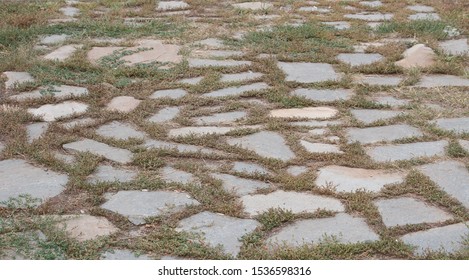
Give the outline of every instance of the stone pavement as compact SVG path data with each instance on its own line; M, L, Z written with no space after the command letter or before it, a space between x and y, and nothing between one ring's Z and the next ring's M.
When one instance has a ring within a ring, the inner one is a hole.
M445 17L440 8L403 0L395 8L392 1L260 1L256 2L222 1L210 9L197 1L157 1L147 21L178 20L189 26L216 30L205 35L197 32L168 40L161 36L134 38L88 38L81 43L71 34L49 34L37 38L38 59L45 65L65 65L76 62L126 77L125 84L118 86L115 76L97 84L88 81L46 85L44 75L35 71L4 71L1 81L7 95L0 96L0 117L20 111L29 117L17 119L20 124L1 122L17 131L3 131L0 137L0 200L8 207L7 201L27 195L37 200L32 207L44 207L46 214L62 218L61 227L69 237L80 242L132 238L151 242L152 228L171 227L174 235L189 236L183 243L211 248L233 258L249 256L249 236L260 238L259 246L272 253L283 246L296 247L330 241L349 244L395 240L409 246L406 257L418 258L435 251L455 254L467 246L469 213L469 112L468 39L451 26L445 26L444 36L427 40L419 34L410 40L407 33L384 33L390 21L405 24L440 22ZM78 22L91 11L84 8L89 1L69 1L49 23L55 25ZM102 259L150 259L169 256L146 254L146 248L136 251L118 246L99 253ZM146 21L131 16L141 10L121 13L129 28L139 30ZM277 210L292 217L267 230L266 218ZM72 200L77 193L89 198L66 206L58 203ZM239 19L239 27L223 24L223 17ZM291 45L285 44L283 37L293 37ZM353 199L361 195L368 199L358 202ZM95 10L97 17L110 11ZM309 33L314 27L324 35ZM362 38L353 37L355 32L363 32ZM147 73L145 69L153 65L159 66ZM198 258L187 253L180 257ZM330 44L321 40L336 40Z

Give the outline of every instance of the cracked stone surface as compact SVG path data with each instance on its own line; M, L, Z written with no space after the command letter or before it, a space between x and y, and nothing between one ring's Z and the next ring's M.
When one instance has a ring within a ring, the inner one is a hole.
M130 124L117 121L113 121L113 122L100 126L96 131L97 134L104 137L112 138L122 140L128 140L132 138L141 139L146 137L146 134L134 128L134 126Z
M115 212L128 218L130 222L136 225L145 224L145 219L151 217L178 212L190 205L199 205L200 203L192 198L186 193L166 191L153 191L149 192L137 191L120 191L110 196L109 200L101 206L104 209Z
M203 238L210 246L215 247L219 245L223 246L223 251L234 256L237 256L240 250L242 243L240 240L241 237L254 231L254 230L261 225L256 221L251 219L242 219L226 216L211 212L206 211L197 214L185 219L181 220L176 230L183 231L201 235L197 240Z
M268 238L267 242L273 244L296 246L300 246L304 244L317 243L323 241L328 237L335 237L339 243L355 243L360 242L375 241L379 240L379 236L368 227L363 218L353 217L348 214L340 213L335 216L328 218L300 220L292 224L285 227L275 234Z
M380 142L385 141L389 142L390 141L414 137L420 137L424 134L417 128L407 125L390 125L388 126L375 127L365 128L353 128L347 129L347 137L349 144L357 141L363 144L368 144Z
M335 81L339 80L341 76L336 72L330 64L320 63L298 63L278 62L278 66L286 75L286 81L289 81L303 83L314 83L328 81Z
M50 122L56 121L57 119L67 117L74 115L80 115L85 113L88 109L88 105L80 102L72 101L67 101L62 103L56 104L49 104L41 106L38 108L31 108L27 111L34 116L42 119L43 121Z
M104 217L99 217L88 215L66 215L60 217L64 220L60 224L64 229L69 236L79 241L86 241L96 239L96 238L110 235L118 231L116 227Z
M235 87L231 87L225 88L211 92L201 95L204 97L213 97L211 98L220 97L227 97L240 95L250 91L255 91L267 89L270 87L265 83L253 83L255 84L246 85Z
M109 146L109 145L89 139L82 140L66 144L63 145L63 148L72 152L89 152L98 156L101 156L109 160L124 164L130 163L132 160L132 154L129 150Z
M68 176L46 169L34 166L24 160L18 159L9 159L0 161L0 201L6 201L10 198L17 198L21 195L25 194L43 201L60 194L65 188L68 181Z
M293 91L291 95L302 97L309 100L324 102L331 102L341 100L349 100L353 95L353 91L346 89L337 89L333 90L323 89L305 89L301 88Z
M403 114L403 111L380 110L369 109L353 109L355 110L351 110L351 112L354 118L363 123L367 125L376 122L376 121L385 120L391 119Z
M371 157L372 160L376 162L383 162L403 160L410 160L419 158L424 157L444 156L446 147L448 146L448 142L445 139L440 141L428 142L423 142L404 144L388 145L373 147L369 147L365 148L366 154Z
M110 182L127 183L132 181L137 178L138 172L132 170L120 168L113 167L112 165L101 165L97 167L95 172L87 178L87 182L94 184L101 182Z
M318 176L315 181L315 185L325 187L330 186L334 186L338 192L352 192L361 189L373 192L379 192L384 186L392 184L398 184L404 182L405 174L402 172L383 170L376 170L357 168L353 168L342 166L334 166L327 166L319 169Z
M227 174L222 174L214 173L210 175L218 180L222 180L222 187L228 192L233 192L235 195L240 196L253 193L257 191L262 189L266 189L270 188L270 185L266 183L260 181L242 178Z

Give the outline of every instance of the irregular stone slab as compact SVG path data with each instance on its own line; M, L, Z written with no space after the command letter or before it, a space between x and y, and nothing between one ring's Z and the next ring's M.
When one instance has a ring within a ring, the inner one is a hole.
M173 99L173 100L181 98L189 93L186 91L182 89L168 89L166 90L159 90L154 92L149 98L152 99L166 98Z
M132 160L132 153L127 150L110 146L106 144L89 139L82 140L62 145L64 149L74 152L89 152L96 155L101 156L109 160L124 164L130 163Z
M382 61L384 58L382 55L373 53L346 53L342 54L339 54L337 57L338 60L344 63L348 64L353 67L356 66L369 65L378 62Z
M67 17L74 17L79 15L80 14L80 10L77 8L68 6L66 7L60 8L59 11L60 11Z
M223 82L241 82L253 80L261 78L263 75L262 73L252 72L242 72L244 73L228 74L223 74L221 77L220 81Z
M255 84L246 85L235 87L230 87L218 90L208 93L202 95L202 97L216 98L217 97L225 97L236 96L252 91L257 91L267 89L269 88L269 85L265 83L253 83Z
M236 56L241 56L245 54L241 51L225 50L199 50L191 52L191 56L195 57L210 58L226 58Z
M23 160L17 159L9 159L7 160L0 161L0 201L6 201L10 198L16 198L23 194L27 194L34 198L45 200L60 194L64 189L69 180L67 175L57 173L49 170L36 167Z
M412 6L407 6L406 8L413 11L418 12L426 13L430 12L434 12L434 8L430 6L422 5L410 5Z
M469 234L468 226L464 223L455 224L412 233L402 236L401 239L404 243L415 246L415 253L418 255L422 255L429 251L438 251L442 250L449 253L454 253L464 248L463 242L465 237Z
M401 172L390 172L386 170L374 170L357 168L353 168L331 165L333 166L327 166L319 169L318 176L314 183L318 186L334 186L338 192L353 192L362 189L367 191L378 192L386 185L393 184L398 184L404 182L405 174Z
M61 85L63 86L53 86L50 88L41 87L39 89L28 92L24 92L17 95L13 95L8 98L17 101L23 101L29 99L39 99L44 97L51 96L59 100L69 99L73 97L78 97L85 96L89 94L89 92L86 88L73 86Z
M73 129L79 127L87 127L93 125L97 122L97 120L92 118L81 118L83 119L79 119L66 122L62 123L62 127L66 129Z
M210 116L198 117L193 119L196 124L199 125L209 125L224 124L228 124L233 123L242 119L246 117L247 113L243 111L233 111L235 112L218 113Z
M114 98L107 104L106 108L111 111L115 111L121 113L129 113L136 109L141 102L142 101L134 98L135 97L127 96L120 96Z
M327 120L325 121L306 121L290 122L289 124L293 126L297 126L316 127L324 127L337 125L341 125L342 123L342 122L337 120L331 121L327 121Z
M393 18L393 14L389 13L385 13L385 14L377 12L362 12L360 13L352 14L348 14L344 15L345 18L362 20L367 21L375 22L378 21L387 21L392 19Z
M356 218L344 213L338 213L335 217L316 219L301 220L285 227L278 232L267 239L267 243L274 244L294 246L300 246L305 244L318 243L324 240L325 237L335 237L338 242L343 243L351 243L375 241L379 240L379 236L369 228L363 218Z
M194 44L197 45L202 45L214 48L223 48L224 46L224 44L222 40L215 38L208 38L203 40L195 42Z
M386 227L398 226L402 226L410 224L431 223L437 223L452 219L452 216L444 211L434 206L430 206L419 200L408 197L402 197L398 198L386 199L379 200L374 203L376 205Z
M122 123L118 121L113 121L113 122L100 126L96 131L97 134L103 137L113 138L121 140L128 140L131 138L141 139L146 137L145 133L137 130L131 125L127 123Z
M329 153L338 154L342 154L345 153L339 149L341 148L337 145L328 144L320 143L312 143L304 140L300 140L300 143L308 152L313 153Z
M269 184L259 181L248 179L240 178L232 175L226 174L222 174L212 173L211 176L218 180L222 180L222 186L227 192L231 192L238 196L241 196L253 193L261 189L266 189L271 188Z
M427 88L438 87L457 87L461 86L464 87L468 87L469 85L469 79L465 79L457 76L447 75L425 75L427 76L422 76L421 81L414 86L419 87Z
M153 123L163 123L168 122L174 119L178 115L180 111L180 107L168 107L160 110L155 114L151 116L148 120L149 121Z
M389 145L374 147L369 147L365 148L367 155L371 157L373 161L378 162L384 162L402 160L410 160L423 157L444 156L445 154L445 149L449 143L445 140L440 140L442 141L426 142L413 143L405 144Z
M136 42L137 46L131 48L125 49L136 53L124 56L120 59L125 62L125 64L130 66L138 64L145 64L158 62L163 63L178 63L182 61L182 56L178 54L180 50L180 46L169 44L165 44L160 40L147 39L143 39Z
M125 49L122 47L93 47L87 54L87 58L91 63L95 64L99 63L101 59L108 56L119 53L119 51L121 51Z
M463 163L454 161L443 161L440 162L424 165L418 168L418 170L428 177L447 193L457 199L463 205L467 208L469 208L469 172Z
M212 155L223 155L224 153L213 149L197 146L184 144L174 143L156 140L147 140L144 145L144 147L148 148L163 149L167 149L171 150L174 149L178 151L180 153L202 153Z
M189 6L186 2L182 1L159 1L156 9L157 11L176 10L185 9L189 8Z
M232 4L232 6L239 9L248 10L263 10L268 9L273 7L273 4L264 2L243 2L245 3L240 3Z
M365 128L349 128L346 132L348 143L359 142L363 144L368 144L380 142L385 141L391 141L408 138L415 137L420 137L424 136L422 132L417 128L407 125L390 125L388 126L375 127Z
M469 117L464 117L466 118L448 118L436 119L435 123L437 127L444 130L462 134L463 133L469 133Z
M407 105L410 103L409 100L402 99L398 99L391 96L377 96L379 97L374 97L373 100L376 103L380 105L384 105L394 107L406 106Z
M418 44L406 50L403 54L404 58L396 62L395 61L395 65L399 66L405 69L410 69L416 67L430 67L434 65L437 57L435 53L432 49L428 47L423 44Z
M44 105L38 108L32 108L28 109L28 113L32 114L33 116L38 117L45 121L50 122L56 121L57 119L74 115L80 115L85 113L88 109L88 105L80 102L71 101L67 101L62 103L56 104L50 104Z
M351 26L349 22L343 21L336 21L332 22L321 22L326 25L331 26L336 29L339 30L346 30L350 28Z
M111 196L109 200L101 206L102 208L122 215L128 218L130 222L136 225L145 224L145 218L178 212L189 206L195 206L200 204L199 202L191 198L188 194L180 192L160 191L143 192L141 191L120 191Z
M113 250L112 252L108 251L103 254L102 257L103 260L151 260L151 259L148 255L142 254L144 255L139 255L129 250L116 249L118 250Z
M393 76L373 75L361 75L355 78L358 82L365 84L376 86L398 86L403 80L403 78L399 76Z
M313 213L321 209L323 210L341 212L345 211L344 207L338 199L315 195L307 193L291 192L287 192L280 190L265 195L263 194L242 196L241 201L244 206L245 212L252 216L261 214L271 208L279 208L291 211L295 214L304 213Z
M292 95L302 97L306 99L315 101L324 102L332 102L342 100L349 100L353 95L353 90L345 89L308 89L300 88L292 92Z
M232 170L235 172L251 174L271 175L271 172L269 171L265 168L257 164L252 163L240 162L234 162Z
M235 139L231 139L227 140L229 145L238 145L242 148L252 151L263 157L272 158L278 159L283 161L287 161L295 158L295 154L291 150L286 144L284 138L280 134L273 132L263 131L254 134L239 138Z
M127 183L132 181L138 176L138 172L131 170L120 168L113 167L112 165L99 165L94 173L88 177L87 182L93 184L101 182L110 182Z
M436 13L418 13L411 15L407 18L410 20L415 20L413 21L420 20L435 20L433 21L441 20L440 16Z
M257 221L250 219L240 219L206 211L197 214L185 219L181 220L176 231L184 231L197 234L201 234L204 238L205 242L214 247L221 245L225 253L235 256L239 253L242 242L240 241L243 236L252 232L260 225Z
M5 88L8 89L12 89L19 85L23 83L30 82L34 82L35 80L30 74L26 72L22 72L6 71L7 72L3 72L3 74L7 79L5 83Z
M196 77L194 78L189 78L180 80L179 83L193 85L195 85L201 82L204 78L205 77Z
M172 129L168 132L168 136L171 137L182 137L192 135L196 136L200 136L208 134L217 134L222 135L227 133L237 128L235 127L223 127L209 126L206 126L202 127L185 127L176 129Z
M290 166L289 168L288 166L287 173L289 174L296 177L308 171L308 168L305 166Z
M287 81L297 82L302 83L313 83L329 81L338 81L341 77L333 68L330 64L322 63L298 63L278 62L278 67L287 75L286 80Z
M444 41L440 43L439 44L440 48L447 54L456 56L459 55L464 55L468 53L469 53L469 47L467 38L463 39L453 40Z
M192 59L188 59L189 65L189 67L200 67L198 68L205 67L234 67L245 66L249 66L253 63L250 61L246 61L226 60L220 60L202 59L190 58Z
M376 8L376 7L380 7L384 4L380 1L362 1L360 2L359 3L359 4L364 6Z
M350 110L354 118L363 123L368 125L380 120L386 120L391 119L403 114L405 112L401 111L397 111L372 109L358 109L354 110Z
M303 12L312 12L323 13L327 13L331 12L331 10L326 8L321 8L314 6L304 6L299 8L298 11Z
M46 45L50 45L59 44L65 42L70 36L66 34L53 34L55 35L44 36L41 38L40 43L41 44Z
M27 142L30 143L42 137L47 130L49 126L49 123L45 122L38 122L40 123L35 123L31 124L26 127L27 137Z
M43 58L48 60L63 61L64 61L74 54L76 50L82 47L82 45L78 45L74 44L76 45L68 45L60 47L52 52L44 56Z
M185 184L194 183L198 181L196 177L190 173L168 166L161 169L160 174L162 179L170 183L174 183Z
M467 152L469 152L469 141L465 140L458 140L459 145ZM1 153L1 149L0 147L0 151Z
M269 115L270 117L279 118L297 118L320 119L326 119L334 117L338 112L336 109L328 107L307 107L303 108L282 109L272 110Z
M98 217L87 215L65 215L60 217L65 220L59 223L63 226L66 232L70 237L82 242L82 241L86 241L96 239L96 238L110 235L118 231L116 227L104 217Z

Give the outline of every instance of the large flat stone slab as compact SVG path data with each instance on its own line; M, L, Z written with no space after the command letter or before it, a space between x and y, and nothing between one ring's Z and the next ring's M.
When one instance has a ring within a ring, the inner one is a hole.
M286 144L284 138L280 134L273 132L263 131L254 134L239 138L235 139L231 139L227 140L228 144L233 145L238 145L242 148L252 151L263 157L270 158L279 159L277 160L287 161L295 158L295 154L291 150Z
M461 118L448 118L436 119L435 123L437 127L444 130L462 134L463 133L469 133L469 117L465 117Z
M451 215L436 207L428 205L422 201L409 197L402 197L398 198L384 199L379 200L374 203L376 205L384 223L388 227L425 223L439 223L453 218Z
M417 128L407 125L391 125L387 126L365 128L351 128L347 129L346 133L347 137L349 143L359 142L363 144L368 144L380 142L385 141L391 141L408 138L415 137L422 137L423 133Z
M239 253L242 244L241 239L243 236L252 232L260 225L257 221L249 219L241 219L205 211L197 214L185 219L181 220L176 230L188 232L197 234L201 234L205 241L210 245L214 247L219 245L223 246L223 251L228 254L235 256Z
M134 126L127 123L123 123L118 121L113 121L113 122L100 126L96 131L97 134L103 137L112 138L122 140L128 140L132 138L137 139L141 139L146 137L146 134L134 128Z
M469 172L463 163L455 161L443 161L441 162L433 163L421 166L417 169L428 177L447 193L456 199L461 202L462 205L469 209Z
M243 111L234 111L232 112L218 113L210 116L206 116L194 118L193 121L198 125L211 125L226 124L230 124L235 122L241 120L247 116L247 113Z
M323 196L314 195L309 193L289 192L279 190L268 194L249 195L241 197L241 201L244 206L245 212L252 216L261 214L271 208L279 208L291 211L296 214L303 213L313 213L319 210L323 210L339 212L346 211L340 200Z
M358 66L367 65L382 61L384 58L382 55L373 53L345 53L343 54L339 54L337 57L338 60L353 67Z
M401 239L404 243L415 246L415 253L418 255L422 255L429 251L438 251L442 250L449 253L454 253L459 250L464 248L464 240L469 233L469 227L464 223L455 224L412 233L402 236Z
M60 217L64 219L60 224L71 238L77 239L79 241L86 241L110 235L118 231L116 227L104 217L99 217L88 215L66 215Z
M246 179L227 174L214 173L210 175L218 180L222 180L222 186L227 192L231 192L239 196L250 194L262 189L267 189L271 186L269 184L259 181L248 179Z
M133 154L130 151L123 149L109 146L109 145L89 139L82 140L62 145L64 149L74 152L88 152L96 155L101 156L109 160L124 164L131 163Z
M73 97L79 97L88 95L89 93L88 89L82 87L62 85L60 86L53 86L49 88L42 87L38 89L29 92L25 92L15 95L10 96L9 99L19 101L23 101L29 99L39 99L45 97L53 97L59 100L69 99Z
M307 107L303 108L280 109L272 110L269 115L270 117L279 118L298 118L319 119L326 119L331 118L337 115L338 111L337 109L329 107Z
M337 81L341 78L340 74L336 73L332 66L330 64L322 63L300 63L278 62L278 67L287 75L286 80L287 81L297 82L302 83L313 83L329 81Z
M353 90L345 89L308 89L300 88L292 92L292 95L305 98L305 99L322 102L331 102L343 100L349 100L353 95Z
M132 181L138 176L138 172L132 170L121 168L114 167L111 165L101 165L97 167L95 172L87 178L87 182L94 184L102 182L110 182L127 183Z
M367 155L371 157L373 161L379 162L383 162L403 160L410 160L419 158L423 157L444 156L445 154L445 150L449 142L445 140L440 141L428 142L423 142L404 144L388 145L373 147L369 147L365 148Z
M50 170L36 167L23 160L17 159L9 159L7 160L0 161L0 201L6 201L10 198L16 198L24 194L29 195L34 198L45 200L60 194L64 189L68 181L68 175L60 174Z
M375 122L381 120L386 120L394 118L404 113L403 111L382 110L366 109L352 109L351 112L354 118L363 123L367 125Z
M379 240L379 236L369 228L363 218L356 218L344 213L338 213L335 217L316 219L301 220L289 225L282 229L277 233L268 238L267 243L274 244L294 246L301 246L301 245L321 242L325 237L335 237L338 242L343 243L352 243L374 241Z
M425 88L442 87L469 87L469 79L465 79L457 76L449 75L424 75L426 76L422 76L420 82L419 82L414 86L419 87Z
M111 196L109 200L101 206L104 209L118 213L128 218L133 224L140 225L145 223L145 218L174 213L182 210L189 205L199 205L199 202L191 198L188 194L180 192L160 191L143 192L141 191L120 191Z
M468 40L466 37L465 39L449 40L439 43L440 48L447 54L452 55L464 55L469 53L469 49Z
M318 176L315 181L315 185L324 187L329 186L334 186L338 192L353 192L362 189L367 191L378 192L386 185L403 183L405 178L405 173L401 172L382 170L363 169L332 165L320 168L318 172Z
M214 98L219 97L225 97L236 96L241 95L247 92L253 91L257 91L267 89L270 87L265 83L255 83L253 84L234 87L230 87L203 94L202 97Z
M12 89L19 85L23 83L30 82L34 82L35 80L28 72L24 72L6 71L7 72L3 72L3 74L6 78L5 87L7 89Z
M56 121L57 119L67 117L74 115L79 115L84 114L87 110L89 106L84 103L73 101L67 101L62 103L56 104L49 104L41 106L38 108L31 108L27 111L33 115L33 116L38 117L45 121L50 122Z

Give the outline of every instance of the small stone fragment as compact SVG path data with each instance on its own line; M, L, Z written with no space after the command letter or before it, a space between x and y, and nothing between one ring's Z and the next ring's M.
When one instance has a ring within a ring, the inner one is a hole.
M137 108L141 101L130 96L120 96L112 99L107 105L107 109L111 111L115 111L121 113L128 113L132 111L136 108Z

